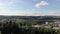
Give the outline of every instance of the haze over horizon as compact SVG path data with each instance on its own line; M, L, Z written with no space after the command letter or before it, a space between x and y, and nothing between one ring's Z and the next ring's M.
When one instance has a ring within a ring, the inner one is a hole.
M8 15L15 16L13 15L18 16L50 16L48 15L53 16L60 16L60 0L0 0L0 15L6 15L10 16Z

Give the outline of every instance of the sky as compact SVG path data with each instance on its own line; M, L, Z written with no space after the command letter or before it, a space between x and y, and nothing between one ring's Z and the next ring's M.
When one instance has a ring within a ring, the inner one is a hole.
M60 16L60 0L0 0L0 15L10 15L23 16Z

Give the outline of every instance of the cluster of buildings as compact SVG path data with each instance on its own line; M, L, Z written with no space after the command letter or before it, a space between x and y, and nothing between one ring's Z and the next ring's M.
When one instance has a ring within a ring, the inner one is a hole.
M49 22L47 21L43 24L39 25L39 24L34 25L31 27L42 27L51 28L56 29L60 29L60 20L56 20Z

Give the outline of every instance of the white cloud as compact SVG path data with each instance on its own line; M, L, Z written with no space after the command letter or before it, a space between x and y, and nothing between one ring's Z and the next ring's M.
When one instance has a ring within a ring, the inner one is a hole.
M22 0L6 0L8 1L4 1L4 2L6 6L13 7L14 5L14 7L19 4L23 4L25 2Z
M8 11L2 10L4 11L0 11L0 15L11 15L22 16L42 16L44 14L39 12L33 11L15 11L17 10L12 11Z
M5 6L5 3L0 2L0 7L1 7Z
M47 14L46 15L58 16L60 16L60 11L53 11L51 12L50 12Z
M1 3L0 2L0 6L3 6L5 4Z
M10 15L14 16L12 15L19 16L47 16L45 15L50 16L60 16L60 12L58 11L49 12L47 13L34 11L22 11L18 10L20 11L14 10L11 11L11 10L4 11L6 10L0 10L0 15Z
M26 9L26 11L32 11L30 10L34 11L37 9Z
M40 2L35 5L35 7L39 8L45 6L49 5L48 4L47 2L43 1Z
M1 2L0 3L0 10L5 9L6 4Z

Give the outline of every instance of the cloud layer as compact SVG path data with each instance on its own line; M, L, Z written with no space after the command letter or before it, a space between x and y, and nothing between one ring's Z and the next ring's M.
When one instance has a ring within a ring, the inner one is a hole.
M0 9L0 15L6 15L11 16L9 15L14 16L12 15L19 16L60 16L60 12L58 11L52 12L48 12L47 14L42 12L32 11L15 11L17 10L9 11L1 11Z
M32 1L37 1L38 3L35 4L35 3L32 2L30 1L30 2L27 2L27 0L5 0L5 1L3 0L4 1L0 0L0 15L15 15L18 16L19 15L19 16L45 16L45 15L48 15L49 16L50 15L60 16L60 11L57 8L56 11L49 10L50 7L51 7L51 5L50 6L47 5L51 4L45 1L38 2L37 0L32 0ZM40 7L48 6L48 8L44 8L43 10L46 10L47 11L47 9L48 9L49 12L46 12L44 13L42 11ZM50 8L54 10L55 8L52 6L53 8ZM26 4L24 4L25 2L26 1ZM22 4L22 7L21 7L21 4ZM33 5L33 7L31 7ZM26 9L28 10L26 11ZM23 10L22 12L21 10ZM25 6L25 5L27 5ZM37 9L37 8L39 8ZM30 9L32 9L30 10ZM35 11L35 10L37 10ZM49 2L50 2L50 1ZM31 3L30 2L31 2ZM23 4L24 4L24 5ZM29 5L28 4L29 4ZM31 8L30 8L31 7ZM51 11L51 12L50 11ZM47 14L46 14L47 13Z
M40 2L35 5L35 7L39 8L45 6L49 5L48 4L47 2L43 1Z
M17 11L13 10L15 11L0 11L0 15L11 15L22 16L42 16L42 13L41 13L34 11Z
M60 11L53 11L51 12L50 12L47 14L46 15L56 16L60 16Z

